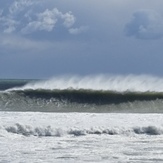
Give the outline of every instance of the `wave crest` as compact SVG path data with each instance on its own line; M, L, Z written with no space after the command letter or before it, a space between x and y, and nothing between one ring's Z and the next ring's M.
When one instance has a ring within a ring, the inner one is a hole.
M51 136L54 137L58 137L66 135L78 136L91 135L89 134L100 135L104 134L107 135L125 135L136 134L155 135L162 135L163 133L163 129L160 128L155 126L140 127L136 127L130 128L129 129L114 127L116 128L102 128L98 127L87 129L81 129L75 128L67 129L67 130L59 128L60 129L54 129L50 126L44 127L34 127L26 125L22 125L18 123L17 124L5 128L6 131L10 133L18 134L26 136L30 136L47 137Z

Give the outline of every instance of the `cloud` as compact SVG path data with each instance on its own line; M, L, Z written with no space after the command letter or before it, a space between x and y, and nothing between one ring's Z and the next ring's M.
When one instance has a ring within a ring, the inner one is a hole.
M15 14L19 12L24 10L25 8L30 6L37 2L37 0L34 1L30 0L20 0L18 1L19 0L15 1L10 5L9 9L9 13L11 14Z
M60 11L60 10L56 8L50 9L46 5L46 7L40 5L39 0L31 1L33 0L15 0L6 8L0 9L0 30L4 33L17 33L25 35L35 32L42 31L50 32L53 31L56 26L59 27L63 28L68 31L71 27L75 24L76 18L71 11L66 12L64 13ZM5 10L5 12L2 11Z
M4 31L2 32L7 33L11 33L15 31L16 30L16 26L20 23L18 22L17 21L12 19L8 17L0 17L0 21L2 24L4 28Z
M20 31L24 34L28 34L38 30L40 31L45 30L43 31L47 31L49 32L53 30L58 20L63 20L63 25L67 28L71 27L75 22L75 18L73 14L70 12L68 12L64 14L61 12L56 8L55 8L51 10L47 9L43 12L42 13L38 13L37 16L36 20L30 22Z
M28 9L29 5L30 6L37 2L36 1L34 2L30 0L15 0L17 1L13 1L7 8L0 9L0 26L1 26L4 33L12 33L18 29L21 24L23 14L24 15L23 11L26 12L25 10ZM17 18L20 14L21 16L21 20L18 19L20 18Z
M42 31L40 30L50 31L48 32L52 31L57 21L57 16L59 12L58 9L54 9L50 11L51 10L46 9L44 12L37 14L37 20L32 21L27 24L26 27L25 27L20 31L25 34L31 33L35 31L39 30Z
M70 34L75 34L73 35L79 34L88 30L88 26L82 26L78 28L70 28L69 31Z
M64 23L63 23L65 27L69 28L70 27L75 23L75 17L76 16L72 15L72 12L68 12L64 14L63 15L60 11L60 16L64 21Z
M163 37L163 17L156 12L155 11L147 10L140 10L142 11L138 11L133 14L133 17L130 22L126 24L125 28L125 32L126 36L133 36L138 39L159 39Z

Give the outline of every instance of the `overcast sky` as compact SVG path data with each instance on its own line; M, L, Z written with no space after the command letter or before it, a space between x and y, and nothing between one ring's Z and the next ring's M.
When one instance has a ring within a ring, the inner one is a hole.
M138 74L147 74L159 76L163 76L163 12L162 8L163 4L163 0L77 0L0 0L0 78L47 78L65 74L89 75L96 74Z

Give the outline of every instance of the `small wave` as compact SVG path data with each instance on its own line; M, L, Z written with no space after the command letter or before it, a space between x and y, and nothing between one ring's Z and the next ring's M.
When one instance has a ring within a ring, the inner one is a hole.
M50 126L48 126L44 128L38 127L34 128L30 126L26 125L24 126L18 123L17 122L14 126L6 127L6 131L8 131L10 133L20 134L26 136L31 136L29 135L38 136L61 136L63 134L61 130L57 130L56 128L55 132Z
M141 134L154 135L162 135L163 134L163 130L154 126L150 126L146 127L136 127L132 130L137 134Z
M51 136L54 137L58 137L67 135L78 136L83 136L92 134L97 135L104 135L102 134L109 135L126 135L135 134L140 135L138 134L153 135L162 135L163 133L163 129L158 127L153 126L141 127L135 127L127 129L115 127L115 128L108 129L110 128L101 128L99 127L87 129L78 129L74 128L66 130L62 129L54 129L50 126L44 127L33 127L26 125L22 125L18 123L13 126L6 127L5 130L10 133L18 134L26 136L30 136L47 137Z

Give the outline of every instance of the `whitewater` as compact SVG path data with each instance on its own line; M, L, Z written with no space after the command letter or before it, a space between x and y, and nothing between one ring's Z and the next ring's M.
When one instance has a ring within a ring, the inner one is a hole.
M125 76L107 75L97 75L95 76L62 76L53 78L49 80L0 80L0 158L0 163L13 162L15 163L22 162L26 163L31 162L45 162L49 163L56 162L105 162L124 163L129 162L133 163L138 162L144 163L155 162L163 162L163 106L163 78L144 75L129 75Z

